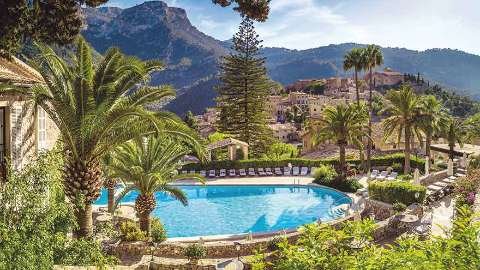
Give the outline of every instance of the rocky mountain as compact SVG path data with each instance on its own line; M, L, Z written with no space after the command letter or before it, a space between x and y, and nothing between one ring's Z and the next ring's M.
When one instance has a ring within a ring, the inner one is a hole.
M180 115L188 109L200 114L205 107L213 105L216 94L213 88L219 83L215 76L218 71L218 60L229 51L231 41L219 41L201 32L191 24L184 9L167 6L163 1L151 1L126 9L107 7L84 9L86 28L82 33L96 50L103 54L110 46L117 46L125 53L144 59L161 59L167 64L166 70L155 74L152 79L152 84L172 84L177 90L177 98L166 107ZM417 51L400 48L382 48L386 66L403 73L420 73L427 79L480 99L480 56L470 54L456 50L444 49L435 49L423 51ZM282 48L264 48L263 53L267 60L268 72L272 79L286 85L299 79L314 78L325 78L338 75L343 76L347 75L342 68L343 55L352 48L366 45L348 43L347 44L331 45L305 50L293 50Z

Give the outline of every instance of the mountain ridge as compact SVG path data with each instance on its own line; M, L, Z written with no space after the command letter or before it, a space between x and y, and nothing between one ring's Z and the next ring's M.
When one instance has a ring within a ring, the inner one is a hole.
M221 41L202 33L189 21L187 12L180 8L170 7L162 1L150 1L130 8L124 9L112 7L103 7L95 9L84 9L86 28L81 32L94 48L102 54L109 46L117 46L125 53L144 59L161 59L167 64L167 69L152 76L152 84L171 84L177 89L178 97L166 108L180 114L190 109L199 114L204 108L213 104L213 99L216 95L213 87L217 84L218 64L222 56L230 52L231 40ZM385 66L403 73L420 73L429 80L476 97L480 96L480 61L480 56L455 49L429 49L421 51L404 48L382 47L385 59ZM267 59L266 65L271 78L284 84L289 84L299 79L324 78L335 76L350 76L351 72L343 72L343 55L352 48L366 46L365 44L343 43L302 50L273 47L266 47L261 51Z

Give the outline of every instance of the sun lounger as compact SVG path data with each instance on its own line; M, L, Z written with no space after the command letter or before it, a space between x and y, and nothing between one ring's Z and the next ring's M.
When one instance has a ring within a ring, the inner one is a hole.
M308 175L308 167L302 167L300 173L300 175L304 176Z
M202 177L206 177L207 175L206 171L205 170L201 170L200 173L200 174Z
M280 168L276 167L278 168L273 169L275 170L275 175L279 176L282 175L283 175L283 174Z
M374 179L378 176L379 172L378 170L372 170L372 172L370 174L370 179Z
M210 178L215 178L216 177L216 173L215 170L210 170L208 176Z
M235 177L236 176L236 172L235 169L230 169L228 174L230 178L231 177Z
M195 174L197 172L195 170L191 170L190 169L189 174Z
M388 172L386 171L382 171L379 176L376 177L377 180L385 180L388 174Z
M226 177L226 170L225 169L221 169L220 172L219 177Z
M261 176L265 176L266 174L263 168L258 168L258 174Z
M265 171L267 176L272 176L273 174L273 173L271 169L272 168L266 168Z
M291 169L288 167L284 167L284 175L286 176L290 176L291 174Z
M313 176L315 171L317 168L318 167L311 167L310 171L310 175Z
M181 173L183 175L188 174L188 171L186 170L182 170Z
M386 179L391 181L396 179L398 175L398 173L396 172L392 172Z
M300 168L298 167L293 167L292 174L296 176L298 176L300 173Z
M254 169L253 168L249 168L248 171L248 175L251 176L255 176L256 174Z
M240 169L239 171L239 175L243 177L247 175L245 169Z

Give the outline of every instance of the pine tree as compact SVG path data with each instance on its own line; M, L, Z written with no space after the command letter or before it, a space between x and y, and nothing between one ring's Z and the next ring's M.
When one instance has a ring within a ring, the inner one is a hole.
M184 121L190 128L195 129L197 128L197 119L196 119L191 111L187 111L185 115Z
M219 95L217 99L217 104L220 114L219 128L221 132L233 135L233 137L246 142L251 146L250 151L254 156L258 156L266 151L266 146L272 137L271 130L267 127L266 99L269 94L272 83L266 74L265 59L260 55L261 41L258 35L255 31L253 22L249 17L245 17L241 23L238 31L233 38L233 52L228 56L224 57L224 60L220 67L221 71L220 79L222 83L218 89Z

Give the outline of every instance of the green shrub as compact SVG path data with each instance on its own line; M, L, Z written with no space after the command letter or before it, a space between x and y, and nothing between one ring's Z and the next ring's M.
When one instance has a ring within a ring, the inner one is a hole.
M198 260L206 256L206 249L204 246L197 244L191 244L185 249L184 256L188 258L190 260Z
M144 232L142 231L137 223L132 221L125 221L120 224L120 227L121 239L125 241L142 241L146 240L146 236Z
M373 181L369 183L368 188L369 195L372 199L392 204L398 202L408 205L415 203L422 203L425 198L426 194L426 188L420 185L416 185L403 181L397 180L395 181Z
M332 181L326 182L322 182L316 179L313 182L317 184L326 186L339 190L343 192L355 192L359 189L363 187L361 183L359 183L357 179L353 178L349 178L345 179L340 177L335 177Z
M297 147L291 144L281 143L275 143L271 145L267 148L267 153L264 154L263 159L278 160L297 157L299 152Z
M391 167L393 171L397 172L401 172L403 171L403 167L402 163L394 162L396 163L391 163L393 164L389 167Z
M115 238L119 236L119 232L118 231L115 227L113 223L114 222L109 221L107 222L100 222L96 224L94 229L95 235L101 235L105 236L109 238Z
M108 256L104 255L100 244L92 240L82 239L72 239L63 243L54 253L55 258L55 262L60 265L77 266L90 266L94 265L101 269L106 269L106 265L114 265L119 262L117 258L113 256Z
M322 165L316 169L313 174L314 177L317 184L326 185L330 184L338 175L333 166L329 165Z
M279 245L287 240L285 239L287 238L280 236L275 236L267 242L267 250L270 251L274 251L279 249Z
M290 162L293 166L306 167L319 167L322 165L327 165L338 166L338 159L314 159L292 158L278 160L266 159L234 160L236 161L226 160L214 161L204 164L198 163L185 165L182 170L204 170L235 169L262 168L286 167ZM394 163L404 164L404 155L399 153L395 154L371 158L372 167L385 167L390 166ZM412 157L411 162L412 167L424 168L424 159ZM347 163L359 166L361 162L357 159L347 159Z
M151 228L150 232L153 242L159 243L164 242L167 238L167 233L163 225L159 219L157 218L153 218L151 224Z
M393 209L396 213L400 213L406 210L407 206L404 204L399 202L395 202L393 205Z

